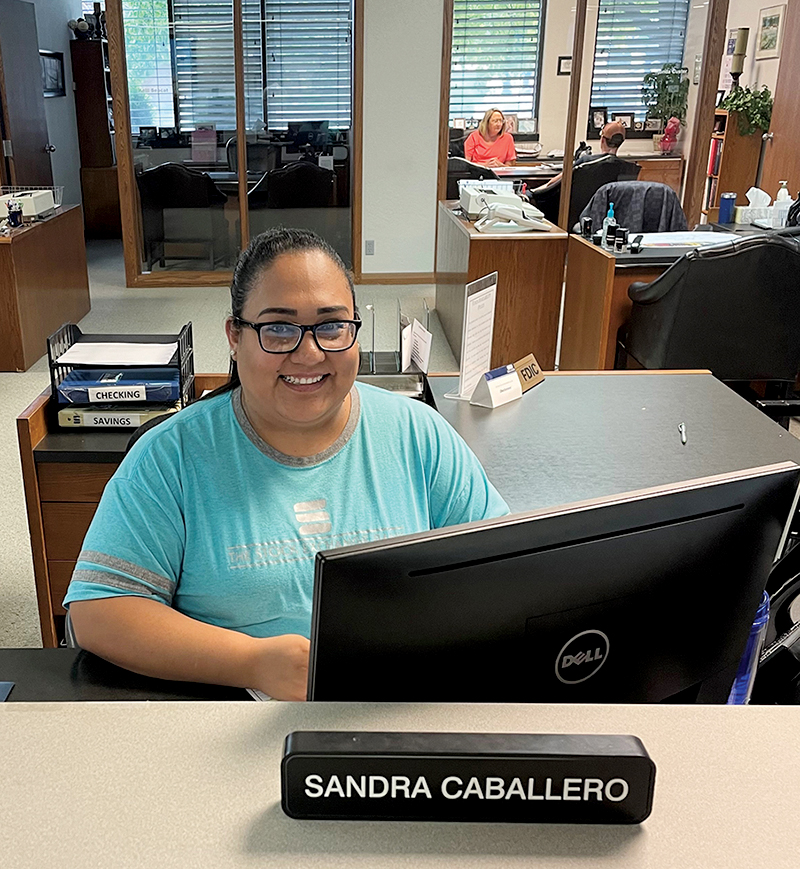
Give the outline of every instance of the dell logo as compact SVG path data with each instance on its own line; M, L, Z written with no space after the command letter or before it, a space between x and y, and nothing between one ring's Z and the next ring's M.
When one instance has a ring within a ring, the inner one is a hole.
M588 630L580 633L571 638L561 649L556 659L555 666L555 672L558 679L565 684L576 684L584 681L594 675L602 667L608 656L610 644L608 638L601 630Z

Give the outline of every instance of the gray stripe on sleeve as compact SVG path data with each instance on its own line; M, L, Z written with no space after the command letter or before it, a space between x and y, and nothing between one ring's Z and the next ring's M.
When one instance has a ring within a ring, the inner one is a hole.
M115 571L127 574L162 591L170 600L174 593L176 582L131 562L96 551L82 550L78 557L78 561L88 562Z
M72 575L72 581L99 584L125 592L149 597L171 605L171 597L162 591L155 591L142 583L127 579L117 574L100 570L76 569Z

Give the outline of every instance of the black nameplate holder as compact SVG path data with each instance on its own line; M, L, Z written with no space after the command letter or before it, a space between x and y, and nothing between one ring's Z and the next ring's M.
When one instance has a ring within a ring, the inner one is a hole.
M626 824L640 824L651 812L656 767L638 737L627 735L341 732L299 731L287 735L281 769L282 808L291 818L307 820L363 820Z

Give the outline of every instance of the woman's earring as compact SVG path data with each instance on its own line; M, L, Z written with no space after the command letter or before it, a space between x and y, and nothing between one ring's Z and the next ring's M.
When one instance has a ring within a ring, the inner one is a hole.
M229 352L229 353L231 360L235 361L236 359L236 355L234 350L232 348Z

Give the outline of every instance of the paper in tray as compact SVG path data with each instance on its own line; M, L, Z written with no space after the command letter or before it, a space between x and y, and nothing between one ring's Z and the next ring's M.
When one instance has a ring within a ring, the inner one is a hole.
M180 397L180 377L178 369L152 369L145 368L121 370L77 369L71 371L57 388L58 404L125 404L133 402L157 402L166 404L178 401Z

